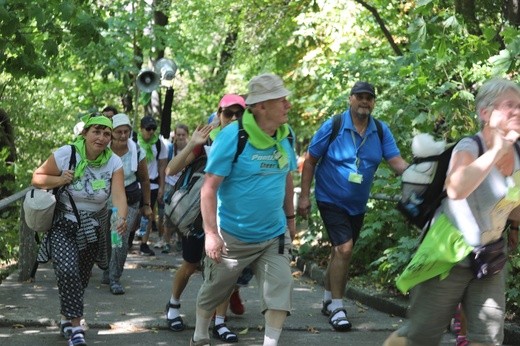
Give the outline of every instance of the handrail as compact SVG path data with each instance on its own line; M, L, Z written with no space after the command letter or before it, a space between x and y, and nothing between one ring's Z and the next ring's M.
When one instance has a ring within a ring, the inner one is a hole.
M4 209L12 204L17 201L24 198L25 194L33 187L29 186L23 190L15 193L12 195L0 200L0 210Z
M25 222L23 208L20 208L19 248L19 255L18 264L19 274L18 281L23 282L30 282L34 281L34 276L37 265L36 261L38 246L35 239L35 232L29 228ZM5 208L25 197L26 193L33 187L31 185L23 190L16 193L4 199L0 200L0 210ZM371 194L369 198L374 199L395 202L399 200L400 196L390 196L379 193L377 194ZM301 191L301 187L294 187L294 198L295 208L297 205L298 197Z

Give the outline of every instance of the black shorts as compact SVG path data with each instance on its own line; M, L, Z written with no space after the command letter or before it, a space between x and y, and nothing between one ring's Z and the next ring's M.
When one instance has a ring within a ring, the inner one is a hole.
M363 224L365 213L352 216L342 209L333 204L324 202L317 201L317 203L320 213L322 219L328 234L329 239L333 246L338 246L344 244L352 239L354 244L357 240Z
M192 264L200 262L203 256L204 248L204 232L201 232L196 235L182 236L182 256L185 261Z

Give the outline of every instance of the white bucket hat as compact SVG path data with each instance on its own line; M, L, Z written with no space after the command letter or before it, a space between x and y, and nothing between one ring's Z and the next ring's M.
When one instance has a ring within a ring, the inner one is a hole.
M284 87L282 79L278 76L274 74L270 73L266 73L255 77L251 79L248 85L248 94L246 100L246 104L249 105L255 104L264 101L284 97L289 95L291 92Z
M132 128L129 117L126 114L122 113L118 113L112 117L113 127L113 129L115 129L120 126L125 125L130 126L128 127Z

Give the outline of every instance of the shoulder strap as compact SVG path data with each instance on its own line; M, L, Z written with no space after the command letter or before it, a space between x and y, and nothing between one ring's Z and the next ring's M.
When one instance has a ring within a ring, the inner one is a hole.
M76 164L76 150L75 146L71 144L70 146L71 148L71 155L69 161L69 170L73 170L75 168Z
M333 116L332 121L332 130L328 141L329 145L330 145L338 135L342 125L342 114L337 114ZM377 129L378 135L379 138L381 143L383 143L383 130L381 122L377 119L373 118Z
M478 157L480 157L482 155L484 151L482 143L480 137L477 135L475 135L471 137L477 144L478 146ZM515 144L516 146L516 143Z
M236 163L239 156L243 151L247 142L248 137L247 133L243 127L242 118L238 118L238 135L237 150L235 154L234 158L232 162ZM290 143L291 147L294 147L294 136L292 130L290 130L289 134L287 137Z
M373 118L376 126L379 138L381 143L383 143L383 130L381 122L377 119Z
M329 138L328 144L330 145L338 135L342 124L342 114L337 114L332 117L332 130L330 135Z
M162 142L160 138L159 138L156 142L155 144L157 153L156 156L156 160L159 160L159 156L161 149L161 144Z
M238 135L237 150L235 154L234 158L232 162L235 163L237 162L238 156L242 153L244 149L248 139L248 135L243 126L242 118L238 118Z

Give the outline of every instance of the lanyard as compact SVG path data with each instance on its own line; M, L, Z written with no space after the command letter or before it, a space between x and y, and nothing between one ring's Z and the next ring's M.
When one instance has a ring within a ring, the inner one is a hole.
M356 167L358 170L361 162L361 161L358 154L361 147L365 144L367 137L366 132L363 138L363 139L359 145L358 147L356 143L356 138L353 130L350 130L351 135L353 143L354 146L356 151L355 150L356 161L355 159Z

